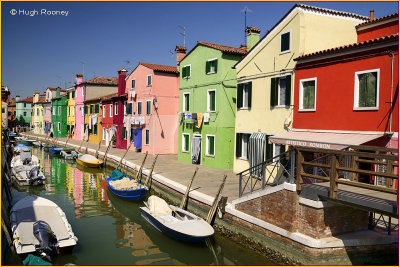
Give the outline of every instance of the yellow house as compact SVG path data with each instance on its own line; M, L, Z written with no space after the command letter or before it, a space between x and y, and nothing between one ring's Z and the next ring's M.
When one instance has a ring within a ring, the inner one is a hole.
M84 125L85 141L88 137L88 142L98 144L102 139L102 129L101 125L102 109L100 102L101 99L97 97L92 99L85 100L84 105L84 114L85 118Z
M67 132L68 134L72 134L72 138L74 138L75 124L75 87L71 87L67 89L66 88L67 94Z
M293 85L296 63L293 59L302 55L355 42L357 37L355 27L359 23L366 21L368 17L355 14L300 4L296 4L286 14L265 36L258 41L260 30L250 27L246 28L248 39L248 54L235 65L238 80L237 93L237 108L235 126L235 139L234 172L238 173L250 167L280 154L286 149L277 144L268 144L268 136L288 131L292 128L293 109L296 104L293 100Z

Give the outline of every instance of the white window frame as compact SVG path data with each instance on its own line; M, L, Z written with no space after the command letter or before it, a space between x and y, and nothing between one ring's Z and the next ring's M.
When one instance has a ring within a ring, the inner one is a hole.
M183 93L183 104L182 111L185 112L189 112L190 110L190 92L186 92L188 93ZM185 99L186 94L188 96L189 104L189 110L186 110Z
M102 113L102 117L105 118L106 110L106 105L101 105L103 106Z
M138 103L137 108L137 113L138 115L142 115L143 113L143 102L141 101L136 102ZM141 107L140 114L139 112L139 102Z
M190 151L190 134L188 133L182 133L182 152L189 153ZM188 136L189 146L188 145L188 150L185 150L185 136Z
M75 116L75 106L72 106L72 116Z
M52 115L56 115L56 108L55 105L52 109Z
M208 90L207 91L207 112L216 112L217 108L217 98L216 89L210 89ZM215 93L215 110L210 110L211 103L210 92L211 92L214 91Z
M114 115L118 115L118 102L114 102Z
M124 116L127 115L126 111L127 101L124 101Z
M136 79L135 78L131 80L131 89L135 89L136 87ZM132 82L135 81L135 86L132 86Z
M106 130L103 126L102 131L102 140L105 140L105 137L106 133L105 132Z
M81 87L82 91L82 95L84 98L84 87Z
M378 110L379 108L379 98L380 78L380 68L376 69L373 69L355 72L354 81L354 101L353 110ZM359 82L358 75L360 74L369 73L372 72L377 72L377 92L376 107L360 107L358 106L359 98Z
M58 131L61 131L61 124L62 123L58 122Z
M285 98L286 96L286 90L288 89L288 85L286 83L286 78L288 75L286 74L282 74L284 75L281 75L274 78L278 78L278 93L277 91L278 97L278 102L276 106L273 108L285 108L287 107L285 103L281 104L280 105L281 99L281 86L280 82L281 80L285 80L285 86L286 84L285 91Z
M182 71L183 69L184 68L189 66L190 68L189 76L184 77L183 79L187 79L191 78L191 64L190 64L183 66Z
M110 107L110 112L109 113L110 117L113 117L113 105L111 102Z
M240 110L249 110L248 103L249 102L248 95L248 89L247 85L252 82L248 81L242 81L244 82L240 82L239 84L243 84L242 91L243 89L242 96L243 94L242 101L242 108L241 106ZM246 97L245 99L245 92L247 92L247 101L245 101Z
M209 157L215 157L216 145L216 140L215 135L210 135L206 134L206 151L205 155ZM209 137L214 137L214 154L210 155L212 154L209 154Z
M81 116L84 117L84 106L82 106L81 108L80 106Z
M145 129L145 143L144 141L145 145L149 146L147 145L150 145L150 131L149 129ZM147 139L146 141L147 132L149 137L148 140L149 142L147 143L146 144Z
M284 54L289 53L291 52L292 36L291 30L287 30L289 31L282 32L279 36L280 36L279 41L279 53L280 55ZM289 33L289 49L284 51L281 51L282 43L282 35L287 34L285 33Z
M248 160L247 148L248 146L249 140L251 133L245 133L241 132L242 136L241 145L241 150L242 152L239 158L239 159L244 160ZM244 154L245 152L245 156Z
M151 75L146 75L146 86L152 86L152 75L150 74ZM150 84L148 83L149 81L148 77L150 77Z
M213 59L208 59L207 62L217 61L219 59L217 58L211 58ZM210 67L210 72L206 73L207 74L215 74L216 72L215 71L211 71L211 64Z
M61 106L58 106L58 115L61 115Z
M152 100L146 100L146 111L146 115L151 115L151 112ZM150 110L149 114L147 109L149 109L147 107L150 106Z
M300 112L315 111L316 111L316 107L317 91L317 77L312 77L314 78L301 79L299 82L299 107L298 111ZM315 89L314 96L314 108L312 109L304 109L303 106L303 90L304 90L303 86L303 82L307 82L309 81L313 81L315 82L315 86L314 91Z

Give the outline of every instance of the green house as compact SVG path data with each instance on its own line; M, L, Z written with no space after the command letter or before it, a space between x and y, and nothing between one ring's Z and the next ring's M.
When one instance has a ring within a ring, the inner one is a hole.
M51 132L52 130L54 137L66 137L67 135L67 96L65 93L62 97L59 90L57 90L56 93L56 97L51 100L52 104L51 113L52 111L51 117L52 125L50 131Z
M17 125L24 127L31 127L32 119L32 107L33 97L28 97L22 100L19 99L19 96L16 100L16 115Z
M246 47L240 48L204 42L199 42L179 63L180 70L179 107L180 114L178 136L178 160L184 162L222 169L231 169L233 165L236 101L236 71L232 68L246 53Z

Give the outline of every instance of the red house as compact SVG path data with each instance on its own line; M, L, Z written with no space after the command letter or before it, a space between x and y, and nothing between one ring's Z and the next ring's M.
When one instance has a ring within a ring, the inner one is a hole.
M331 149L343 149L351 145L367 145L394 148L398 148L399 112L399 95L398 13L374 19L372 10L370 20L356 26L358 42L351 44L303 55L295 59L297 63L295 72L294 95L293 128L288 132L271 137L271 143L299 146L306 146Z

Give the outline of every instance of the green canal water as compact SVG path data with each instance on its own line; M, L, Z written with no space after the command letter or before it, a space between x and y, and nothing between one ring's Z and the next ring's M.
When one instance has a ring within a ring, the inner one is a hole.
M78 238L78 243L71 254L56 255L53 259L55 265L63 265L69 263L77 265L276 265L265 257L242 246L224 237L217 233L206 241L196 244L184 243L170 238L160 232L151 225L140 215L139 208L143 203L136 203L123 200L115 196L108 190L105 178L113 170L107 169L95 169L83 168L72 161L50 155L43 149L32 148L33 154L39 157L46 179L46 186L36 187L12 188L13 198L13 204L27 195L37 195L51 200L60 206L66 214L68 220L75 234ZM10 265L21 264L19 259L7 252L3 259L2 265Z

